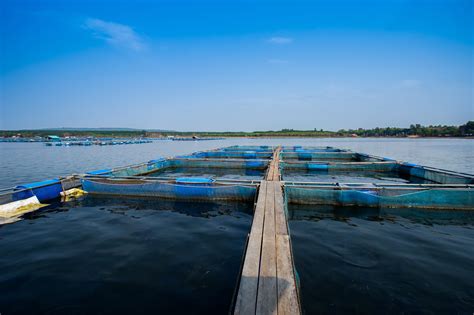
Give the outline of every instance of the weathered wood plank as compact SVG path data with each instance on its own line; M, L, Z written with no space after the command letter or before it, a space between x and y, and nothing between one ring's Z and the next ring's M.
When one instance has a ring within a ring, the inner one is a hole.
M300 307L297 292L292 257L290 246L290 239L288 235L276 235L277 255L278 299L278 315L292 314L300 314Z
M281 149L281 147L277 147L274 152L273 155L273 156L268 169L267 178L268 181L278 181L279 179L279 153Z
M253 222L257 221L259 224L254 225L253 223L252 225L252 229L259 229L262 233L263 231L265 208L268 183L267 181L261 181L259 192L255 209Z
M274 150L273 158L268 167L266 175L266 181L262 181L255 212L247 249L234 313L239 314L301 314L296 285L287 220L284 210L284 204L283 193L280 180L279 159L280 146Z
M275 160L272 161L273 165L273 170L272 177L272 181L275 181L276 168L276 164Z
M257 298L258 284L260 265L262 241L267 190L267 181L262 181L259 192L250 234L241 275L240 284L235 306L234 314L240 314L244 315L251 314L255 314Z
M281 147L278 147L275 151L273 158L274 166L274 175L273 179L274 181L278 181L280 180L279 163L279 154L281 150Z
M272 181L276 181L277 179L277 164L276 166L277 162L275 161L273 161L273 168Z
M270 237L275 235L275 215L274 208L275 204L274 200L275 196L275 186L273 182L267 182L267 188L266 190L267 192L265 200L265 209L264 232L264 236L266 237Z
M284 208L284 202L282 189L281 184L281 182L277 181L274 182L275 190L275 214L276 230L276 234L279 235L288 235L288 231L287 220Z
M278 300L276 266L276 248L275 239L264 238L262 246L261 269L259 279L256 314L277 314L277 306Z
M265 206L265 215L261 259L256 312L258 314L277 314L277 281L276 258L275 227L274 196L274 185L268 182Z
M268 181L272 181L273 179L273 168L274 170L273 164L274 163L270 162L268 168L268 170L266 176L266 180Z

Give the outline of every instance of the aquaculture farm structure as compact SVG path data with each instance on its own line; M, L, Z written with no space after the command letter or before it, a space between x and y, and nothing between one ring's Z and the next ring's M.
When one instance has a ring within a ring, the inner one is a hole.
M353 207L356 212L358 207L395 208L422 208L452 210L474 210L474 175L432 168L381 157L330 147L273 146L233 146L209 151L196 152L189 155L166 158L158 158L145 163L112 169L104 169L20 186L2 191L0 201L1 215L19 215L23 209L73 194L80 189L90 194L163 198L200 201L229 200L254 203L253 221L249 232L239 279L231 311L235 314L301 314L297 276L294 265L288 221L288 204L328 205Z

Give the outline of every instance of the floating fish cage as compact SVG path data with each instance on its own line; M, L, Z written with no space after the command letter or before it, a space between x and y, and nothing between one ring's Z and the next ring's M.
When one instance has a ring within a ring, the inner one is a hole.
M381 157L330 147L282 146L278 152L279 170L286 198L289 203L374 207L403 207L455 209L474 209L474 175L427 167ZM142 196L194 200L254 200L260 181L264 179L276 148L272 146L233 146L214 150L197 152L187 155L165 158L161 157L139 164L111 169L103 169L51 180L26 184L10 189L3 189L0 201L3 205L35 197L42 203L60 197L61 193L72 188L80 188L90 194L107 194L127 196Z
M152 143L152 140L147 140L143 139L131 140L123 139L125 140L116 139L118 140L67 140L63 139L59 141L51 141L45 142L45 146L66 146L64 147L73 146L88 146L97 145L101 146L108 145L116 145L137 144L141 144Z
M288 205L306 205L324 207L350 207L351 211L364 208L396 209L392 211L418 211L414 209L474 210L474 175L433 168L332 147L270 146L233 146L207 151L202 151L175 157L158 157L143 163L110 169L101 169L40 182L29 183L0 191L0 220L18 217L25 213L39 209L46 203L80 197L84 194L118 197L159 198L171 200L200 201L229 201L253 203L253 219L231 310L235 314L263 313L267 310L278 308L278 312L297 314L301 313L298 282L294 266L288 224ZM274 288L287 288L282 293Z

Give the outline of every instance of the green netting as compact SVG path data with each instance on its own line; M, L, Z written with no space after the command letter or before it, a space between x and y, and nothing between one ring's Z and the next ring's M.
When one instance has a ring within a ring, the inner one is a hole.
M164 168L171 166L171 160L160 160L156 161L153 161L146 163L118 169L113 170L109 175L117 177L125 176L129 176L144 175L158 170Z
M280 163L280 167L282 171L294 169L305 170L312 170L339 171L368 171L372 172L376 171L383 172L390 172L394 171L398 169L397 163L393 162L328 162L313 162L288 161Z
M311 161L353 161L355 162L360 161L356 153L348 152L281 152L280 155L280 159L285 161L286 160Z
M316 204L346 206L381 207L409 207L422 208L445 209L474 209L474 188L447 188L435 187L431 188L425 187L411 188L369 187L358 190L337 188L323 187L319 188L315 187L302 187L287 185L285 190L289 202L297 204Z
M462 174L443 170L439 170L427 167L405 163L399 165L399 172L402 174L416 177L421 178L442 184L474 184L474 176L466 174Z
M269 152L273 151L274 147L272 146L231 146L229 147L221 148L213 151L248 151Z
M117 177L141 176L145 175L168 168L223 168L257 170L264 170L268 165L268 160L255 159L225 160L213 160L194 158L184 158L180 159L173 159L150 161L150 162L112 170L103 175Z
M316 146L307 147L297 146L284 146L281 148L283 153L284 152L301 152L299 153L306 152L344 152L349 150L347 150L332 147Z
M256 185L230 184L222 184L213 182L201 184L193 183L189 184L176 181L172 182L156 181L128 180L100 179L83 179L82 182L83 189L92 194L101 194L127 196L137 196L192 200L227 200L250 201L254 200L256 192Z
M231 159L223 160L215 160L191 158L189 159L174 159L170 161L172 167L188 167L211 168L236 168L259 169L264 169L268 166L269 160L264 160L254 159L248 160L244 159L240 160L229 160Z
M435 169L412 164L386 161L387 162L343 162L303 161L284 161L280 163L281 170L284 177L290 174L292 170L320 172L334 173L339 172L360 172L361 177L366 172L374 172L397 173L402 178L406 178L414 182L419 182L416 178L424 180L428 182L443 184L474 184L474 176L471 175Z
M246 151L205 151L203 152L198 152L186 157L191 158L223 158L244 159L267 159L271 158L273 154L272 152Z

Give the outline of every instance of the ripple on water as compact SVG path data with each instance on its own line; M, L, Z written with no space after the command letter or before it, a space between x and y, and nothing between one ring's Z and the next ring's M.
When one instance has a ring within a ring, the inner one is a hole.
M222 314L228 311L239 271L240 263L251 221L252 204L230 203L189 203L172 201L96 198L88 197L83 200L62 205L52 205L41 211L28 214L20 222L0 227L0 298L1 312L7 314L42 313L102 314L125 313L139 313Z
M289 211L295 265L301 280L302 306L306 313L361 313L365 314L434 313L470 313L474 308L474 229L474 214L470 212L393 209L382 210L372 209L320 207L314 206L290 206Z

